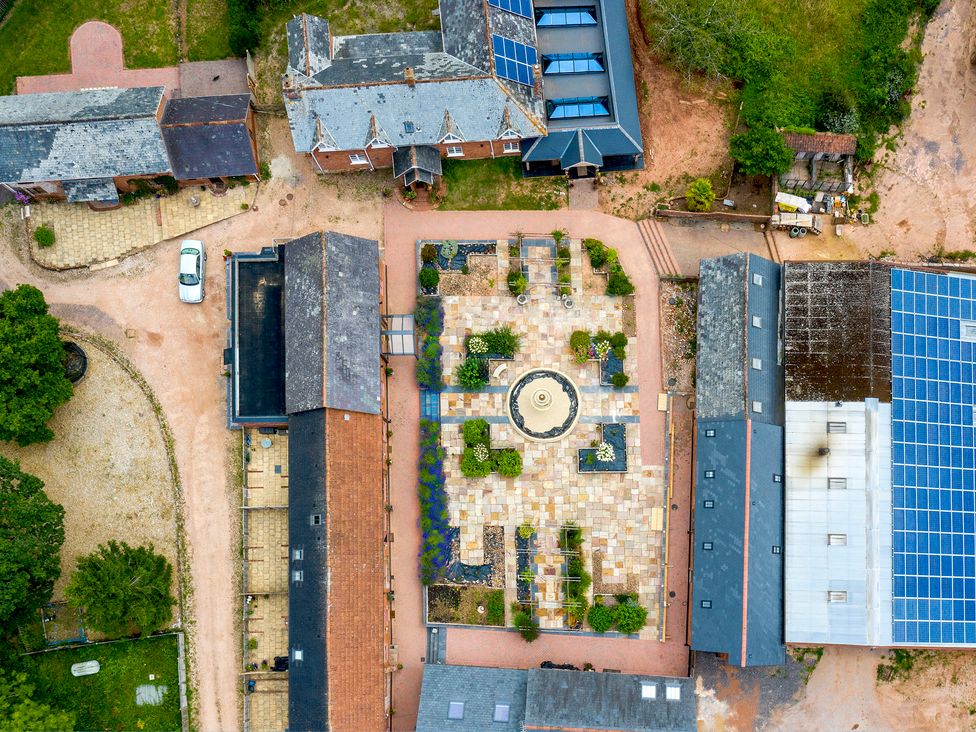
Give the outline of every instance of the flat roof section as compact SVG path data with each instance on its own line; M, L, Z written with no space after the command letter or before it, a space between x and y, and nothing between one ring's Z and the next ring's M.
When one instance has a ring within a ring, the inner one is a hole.
M232 366L231 422L239 424L254 423L285 423L285 373L282 316L283 265L274 250L269 248L258 254L238 254L233 257L231 267L231 299L230 303L235 362Z

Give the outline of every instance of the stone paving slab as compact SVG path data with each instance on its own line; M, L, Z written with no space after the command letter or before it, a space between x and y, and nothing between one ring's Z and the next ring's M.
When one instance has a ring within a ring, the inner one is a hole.
M219 197L195 187L183 189L173 196L143 199L117 209L106 211L93 211L86 204L65 202L32 204L29 222L32 231L42 224L54 229L56 240L53 246L41 249L31 238L31 254L36 263L46 268L60 270L84 267L120 259L165 240L182 236L211 224L243 213L243 205L252 203L257 191L257 185L235 187ZM200 205L192 206L191 197L196 197Z
M286 509L256 509L248 511L244 554L248 569L248 580L247 589L248 593L288 592L288 517Z
M249 612L247 630L248 637L256 639L258 644L257 649L246 649L246 662L260 663L266 660L271 666L275 656L288 656L288 599L287 592L273 595L256 596L248 606Z
M246 700L248 707L248 729L254 732L285 732L288 725L288 684L287 673L272 674L253 676L255 683L255 687L253 692L247 695Z

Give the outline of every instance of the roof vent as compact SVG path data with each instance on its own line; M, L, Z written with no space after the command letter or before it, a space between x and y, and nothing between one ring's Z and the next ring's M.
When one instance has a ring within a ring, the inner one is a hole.
M826 456L830 454L830 448L828 447L820 447L818 450L818 455L821 456Z

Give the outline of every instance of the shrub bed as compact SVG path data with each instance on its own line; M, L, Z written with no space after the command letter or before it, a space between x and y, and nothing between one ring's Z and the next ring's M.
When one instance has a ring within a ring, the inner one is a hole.
M618 260L618 255L615 249L605 246L601 241L594 239L584 239L583 245L587 252L592 268L596 270L606 271L608 275L608 281L605 294L609 296L624 296L632 294L635 290L634 286Z
M463 476L471 478L482 478L493 472L497 472L504 477L512 478L520 476L522 469L522 456L515 448L491 449L489 424L483 419L473 419L462 423L462 435L465 446L461 456L460 467Z
M438 423L427 420L420 420L419 496L420 504L420 523L422 534L420 557L420 575L423 583L428 584L442 577L450 560L449 523L443 468L444 451L440 443L440 427Z
M418 385L423 389L439 391L443 383L441 356L442 350L439 340L440 335L443 331L443 312L439 298L433 297L421 297L418 301L414 311L415 325L421 333L419 353L416 368L416 376Z
M565 527L560 531L559 548L568 554L565 575L570 581L563 583L567 625L571 628L579 628L587 614L588 605L587 592L592 583L592 576L585 570L581 553L581 548L584 541L581 528L571 524Z

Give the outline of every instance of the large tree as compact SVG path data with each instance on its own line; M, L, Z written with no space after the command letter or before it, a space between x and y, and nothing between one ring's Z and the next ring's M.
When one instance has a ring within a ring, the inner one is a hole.
M165 626L171 619L175 599L171 596L172 567L168 560L154 551L153 545L132 547L124 542L111 541L106 545L100 545L96 551L79 559L77 568L66 589L66 596L70 604L83 609L86 626L113 636L129 635L134 630L145 636Z
M21 285L15 289L0 293L0 441L16 440L21 446L51 440L55 434L45 425L57 408L72 396L72 387L65 375L63 347L58 334L59 321L49 314L43 294L35 286Z
M54 584L60 575L60 549L64 541L63 508L50 500L43 490L44 483L35 476L21 471L18 463L0 456L0 635L9 635L20 620L50 600Z
M14 672L6 673L0 669L0 732L57 732L74 730L75 715L71 712L55 709L46 704L34 700L35 694L34 685L29 682L26 674Z
M774 129L759 126L750 128L747 132L735 136L731 139L730 150L732 157L738 161L742 171L748 175L766 175L773 176L786 172L793 165L794 153L786 144L781 134Z

